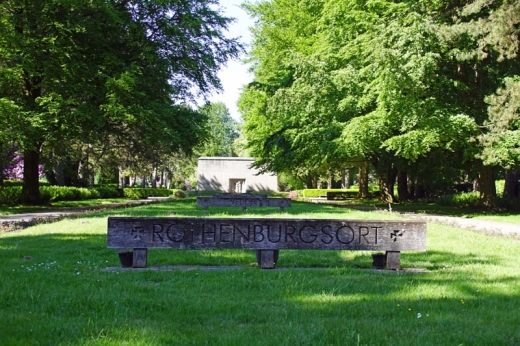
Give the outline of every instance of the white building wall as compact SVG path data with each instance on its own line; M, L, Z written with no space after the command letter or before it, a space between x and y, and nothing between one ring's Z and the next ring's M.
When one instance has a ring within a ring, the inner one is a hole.
M198 159L197 178L197 189L209 191L235 192L264 191L278 191L278 180L276 175L266 174L256 175L258 170L250 167L254 160L253 158L229 157L202 157Z

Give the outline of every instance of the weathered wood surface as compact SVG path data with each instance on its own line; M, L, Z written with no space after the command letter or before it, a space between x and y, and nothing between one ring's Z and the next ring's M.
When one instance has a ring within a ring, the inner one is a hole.
M155 218L129 217L108 217L108 248L168 248L191 249L244 249L267 250L292 249L337 250L426 251L426 223L415 221L324 220L286 219L224 218L173 218L159 217Z
M211 206L232 207L242 207L244 210L248 207L278 207L282 209L282 210L287 207L291 207L291 199L287 198L270 198L261 196L255 197L258 195L242 196L238 197L229 195L227 196L201 197L197 197L197 206L202 207L206 209Z

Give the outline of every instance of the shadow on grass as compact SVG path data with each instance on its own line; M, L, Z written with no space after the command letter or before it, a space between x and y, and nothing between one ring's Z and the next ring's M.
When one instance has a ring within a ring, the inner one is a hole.
M286 208L282 211L276 207L250 207L244 212L241 207L210 207L208 211L201 207L196 207L196 199L190 198L184 199L172 200L151 204L96 212L95 217L104 216L122 215L133 216L190 216L194 217L223 216L244 217L244 218L260 216L279 217L283 217L289 215L301 215L307 217L312 214L317 213L336 215L360 214L358 211L341 208L334 206L292 201L293 207Z

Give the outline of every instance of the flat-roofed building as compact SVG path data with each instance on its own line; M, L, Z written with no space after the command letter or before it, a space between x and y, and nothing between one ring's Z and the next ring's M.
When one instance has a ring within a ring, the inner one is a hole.
M276 174L259 174L258 169L250 167L254 161L254 158L232 157L201 157L198 159L197 176L197 189L204 191L217 191L233 193L243 193L253 191L278 191L278 180Z

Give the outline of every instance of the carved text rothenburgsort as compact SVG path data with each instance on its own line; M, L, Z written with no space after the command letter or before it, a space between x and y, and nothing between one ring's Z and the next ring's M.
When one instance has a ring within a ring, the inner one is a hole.
M122 247L136 248L161 247L203 249L226 248L261 249L344 249L377 250L381 249L398 251L402 250L423 251L426 247L426 229L424 225L419 226L414 223L397 221L331 220L272 219L204 218L138 218L118 217L109 219L109 232L108 239L109 247L115 248Z

